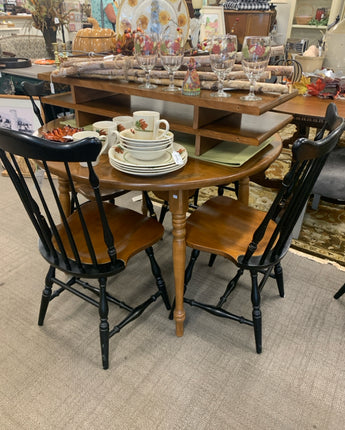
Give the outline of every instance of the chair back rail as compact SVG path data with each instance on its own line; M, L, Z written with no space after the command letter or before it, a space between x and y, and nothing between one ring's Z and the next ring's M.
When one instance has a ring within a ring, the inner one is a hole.
M57 143L20 133L20 140L18 133L10 130L1 129L0 157L20 197L32 223L40 238L40 249L44 257L55 267L62 267L67 271L76 275L89 275L93 273L99 277L99 271L106 273L110 271L115 273L123 268L123 263L117 260L113 237L108 223L99 189L99 180L94 171L91 161L95 160L102 146L98 140L93 138L71 143ZM94 199L102 228L102 236L107 248L108 262L99 263L93 239L84 215L83 205L80 201L73 180L69 166L69 162L88 161L89 181L94 193ZM60 202L56 183L49 169L48 161L60 161L64 163L66 175L75 205L75 211L73 216L77 218L83 238L76 243L75 232L71 231L70 224ZM37 160L42 167L47 179L43 188L37 177L37 171L33 166L32 160ZM23 157L32 182L29 186L21 171L17 156ZM51 201L55 202L55 214L52 209ZM88 257L81 257L80 252L87 253Z

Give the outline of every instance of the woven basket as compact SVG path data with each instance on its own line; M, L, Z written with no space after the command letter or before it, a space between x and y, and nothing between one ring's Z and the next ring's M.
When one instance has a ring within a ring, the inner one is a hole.
M295 22L299 25L308 25L308 23L312 20L313 16L313 9L311 5L303 5L296 10Z
M301 25L308 25L308 24L312 19L314 17L310 16L296 16L295 18L296 24Z
M299 62L301 64L303 72L306 73L310 73L314 71L314 70L321 69L324 59L324 57L312 57L299 55L295 55L295 60Z

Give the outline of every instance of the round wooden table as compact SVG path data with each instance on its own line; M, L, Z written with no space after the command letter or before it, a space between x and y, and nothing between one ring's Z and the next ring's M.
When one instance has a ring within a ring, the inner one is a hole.
M185 314L183 298L184 290L184 277L186 258L185 234L186 216L188 208L188 200L193 191L200 188L216 185L229 184L239 180L239 199L243 202L248 203L249 193L249 177L267 169L270 164L279 157L282 147L282 143L279 135L275 134L272 139L271 143L240 167L232 167L199 160L191 157L185 166L177 171L160 176L136 176L120 172L111 166L107 156L103 155L95 170L103 190L107 187L131 190L143 190L155 192L169 202L169 208L172 214L173 238L173 261L176 299L174 314L176 325L176 336L183 336L183 323L185 319ZM59 190L61 202L66 213L70 211L70 191L64 178L65 173L63 163L49 162L50 170L59 177ZM78 182L88 182L88 170L77 163L71 163L71 169L72 177Z

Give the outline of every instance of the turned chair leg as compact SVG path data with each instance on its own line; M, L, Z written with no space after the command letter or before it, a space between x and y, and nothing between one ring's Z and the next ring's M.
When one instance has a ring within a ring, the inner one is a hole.
M258 354L262 352L262 319L260 307L260 293L258 285L258 275L256 271L251 271L252 284L252 288L251 299L253 307L252 316L253 318L254 332L256 347L256 351Z
M45 317L50 300L52 293L52 288L53 284L52 279L55 275L55 268L51 265L46 276L45 283L45 287L42 293L41 303L40 308L38 321L38 325L41 326L43 325Z
M106 278L101 277L99 280L100 292L99 305L100 327L99 325L100 335L101 351L102 357L103 369L108 369L109 365L109 334L108 311L108 303L106 293Z
M150 247L145 250L145 251L149 258L151 266L151 269L156 281L156 284L158 289L161 294L162 298L167 310L171 310L171 307L165 283L162 277L160 268L154 256L153 249L154 248Z
M188 265L185 271L184 286L184 294L186 291L186 289L189 282L192 276L193 269L197 259L200 255L200 251L195 249L193 249L191 255ZM170 314L169 315L169 319L173 321L173 314L175 306L175 299L174 299Z
M279 263L274 266L274 271L277 284L280 296L280 297L284 297L284 285L283 274L283 270L280 263Z
M165 216L169 209L169 206L168 201L164 201L163 205L162 205L159 219L159 223L161 223L162 224L164 220Z
M337 292L334 296L335 299L337 299L341 297L345 292L345 283Z

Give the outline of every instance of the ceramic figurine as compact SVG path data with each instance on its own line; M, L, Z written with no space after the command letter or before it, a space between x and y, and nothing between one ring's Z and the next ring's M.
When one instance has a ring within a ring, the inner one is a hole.
M199 76L196 69L196 62L194 58L191 58L189 63L188 66L188 70L182 86L182 94L185 95L192 96L196 96L200 95L201 88L200 87L200 81Z

